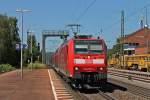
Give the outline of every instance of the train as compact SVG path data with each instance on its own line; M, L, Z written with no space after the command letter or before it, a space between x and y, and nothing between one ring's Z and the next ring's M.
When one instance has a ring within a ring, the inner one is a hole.
M100 38L99 37L95 38L90 35L79 35L77 36L72 38L66 41L62 44L61 45L51 57L51 61L50 59L51 64L56 71L62 75L64 79L68 80L68 82L72 83L76 88L81 87L87 86L90 87L99 87L106 83L107 81L107 47L104 40Z

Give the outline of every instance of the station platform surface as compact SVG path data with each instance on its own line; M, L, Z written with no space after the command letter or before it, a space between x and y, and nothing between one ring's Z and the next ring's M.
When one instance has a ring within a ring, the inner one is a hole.
M18 70L6 73L0 74L0 100L54 100L54 96L52 90L50 82L50 79L48 73L48 69L39 69L35 70L24 70L23 75L23 79L21 79L20 74L20 70Z

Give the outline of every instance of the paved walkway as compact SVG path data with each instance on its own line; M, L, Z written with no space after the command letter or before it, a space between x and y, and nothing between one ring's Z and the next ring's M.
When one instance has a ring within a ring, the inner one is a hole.
M0 100L54 100L54 96L53 95L51 86L50 81L49 75L48 74L48 70L46 69L42 69L38 70L32 70L34 71L26 70L24 72L24 76L22 80L20 77L20 75L19 70L6 73L0 75Z

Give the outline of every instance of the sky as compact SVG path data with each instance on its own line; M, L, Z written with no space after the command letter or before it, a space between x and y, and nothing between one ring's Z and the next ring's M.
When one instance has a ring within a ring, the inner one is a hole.
M108 48L110 48L115 44L116 40L120 35L120 21L121 11L124 10L125 14L125 34L128 34L133 32L139 29L140 28L140 24L139 23L142 16L145 16L145 8L143 7L147 7L148 13L148 22L150 21L149 16L150 16L149 12L150 8L150 0L0 0L0 14L7 14L8 16L12 16L17 18L18 20L18 26L20 30L21 28L21 17L19 13L16 13L16 9L20 8L32 10L32 12L28 12L24 13L24 44L26 40L27 30L29 29L33 31L36 36L37 40L37 41L41 43L42 37L42 31L45 30L70 30L65 25L77 23L83 25L80 29L80 34L91 34L94 36L98 36L100 35L106 42L108 46ZM60 44L61 40L58 38L48 38L46 41L46 50L49 51L54 51ZM71 31L69 34L72 35ZM101 31L102 28L102 33Z

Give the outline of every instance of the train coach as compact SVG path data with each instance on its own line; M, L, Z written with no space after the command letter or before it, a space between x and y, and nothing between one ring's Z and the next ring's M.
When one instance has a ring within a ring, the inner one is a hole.
M63 43L56 51L51 58L51 62L54 67L56 71L62 74L64 78L66 78L73 84L77 87L87 85L91 87L98 87L100 86L107 81L107 58L106 52L107 54L107 48L105 43L103 39L98 38L94 38L91 36L79 35L81 36L77 36Z

